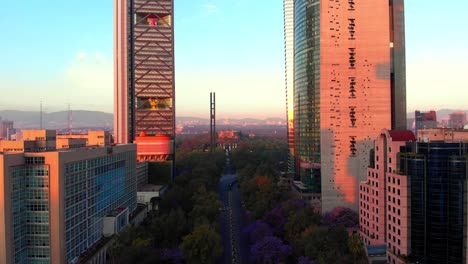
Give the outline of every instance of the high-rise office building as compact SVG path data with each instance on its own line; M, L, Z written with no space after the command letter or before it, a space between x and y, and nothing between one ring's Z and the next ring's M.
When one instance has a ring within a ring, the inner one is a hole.
M56 139L54 131L46 130L22 131L35 139L16 142L17 147L0 149L0 263L81 263L79 258L90 252L96 252L98 243L108 241L104 236L111 230L118 232L131 221L129 216L137 208L136 146L132 144L109 146L100 146L60 149L56 148L55 140L60 141L65 139ZM105 263L105 253L102 253L100 261L92 263ZM7 142L12 147L14 142ZM0 146L5 145L0 141Z
M285 54L285 78L286 94L287 128L288 128L287 133L289 153L288 166L288 173L295 174L296 164L294 160L295 155L294 130L294 0L284 0L284 20Z
M369 157L368 152L372 147L372 137L383 128L406 129L405 51L404 30L404 0L378 1L373 0L353 1L294 0L294 138L296 163L301 180L312 192L321 192L322 210L327 212L337 206L345 206L357 209L358 183L361 177L365 176Z
M468 216L466 211L468 163L468 130L430 129L418 131L420 135L424 135L424 141L416 140L411 131L382 131L376 141L366 181L360 183L360 233L366 246L381 246L385 248L387 263L467 263L467 224Z
M165 146L172 144L175 134L175 104L174 75L174 35L173 0L115 0L115 67L114 71L115 76L114 130L116 143L136 143L138 147L138 160L155 160L159 161L170 159L172 153L162 153L156 147L163 144L166 149L172 149ZM138 140L138 135L145 136L144 140ZM167 142L160 142L162 138L170 140ZM150 137L158 135L164 137Z

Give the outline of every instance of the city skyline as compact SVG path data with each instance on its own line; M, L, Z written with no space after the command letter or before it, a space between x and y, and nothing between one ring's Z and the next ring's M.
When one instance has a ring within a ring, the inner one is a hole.
M218 116L230 118L239 117L285 117L284 89L283 8L282 1L271 2L242 0L238 1L209 1L175 2L176 46L176 89L177 115L208 116L208 93L212 90L218 93ZM4 87L0 105L1 110L37 110L42 99L46 111L65 110L70 103L73 109L94 110L113 112L113 29L113 9L111 0L93 4L93 9L88 9L85 1L60 3L59 5L26 1L5 3L5 8L13 11L0 17L0 25L4 30L5 41L0 44L3 61L0 73L0 86ZM468 68L468 53L465 48L468 43L468 36L460 33L468 19L463 15L468 9L468 4L460 0L452 6L437 5L436 1L415 1L406 1L406 22L408 111L447 108L464 109L463 94L467 90L463 81L463 74ZM15 10L20 10L26 19L14 20ZM22 101L11 104L10 98L18 98ZM431 19L437 16L447 17L445 19ZM451 9L455 4L458 9Z

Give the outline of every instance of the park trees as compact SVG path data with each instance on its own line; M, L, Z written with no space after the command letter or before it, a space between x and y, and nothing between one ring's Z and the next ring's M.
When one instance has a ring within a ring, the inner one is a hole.
M206 224L204 225L200 225L195 228L192 233L184 237L180 247L186 259L187 263L200 264L206 264L213 263L216 258L222 255L223 250L222 243L220 235L216 232L212 226Z

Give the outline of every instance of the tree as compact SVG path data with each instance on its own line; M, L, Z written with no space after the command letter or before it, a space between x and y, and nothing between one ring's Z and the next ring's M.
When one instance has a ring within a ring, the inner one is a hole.
M353 263L357 263L357 258L363 254L363 247L361 239L358 234L352 234L348 239L348 244L347 242L348 248L348 249L353 256Z
M222 241L220 236L211 226L207 225L200 225L202 226L195 227L194 231L190 234L184 237L182 242L180 248L184 255L187 263L200 264L204 264L213 263L216 258L222 255L223 250L222 245Z
M341 259L345 257L348 251L347 244L348 233L344 227L340 227L329 229L322 227L316 227L318 228L313 228L310 232L304 239L305 254L308 258L313 260L320 264L331 263L342 263Z
M318 225L320 222L320 216L314 213L312 209L308 208L291 212L285 225L285 230L287 235L290 239L290 241L294 240L298 236L307 228L314 225Z
M115 239L109 250L110 255L113 263L143 263L151 254L151 240L148 238L142 238L142 234L141 234L139 229L134 227L130 227L126 229L126 230L119 234L117 234Z
M222 207L222 203L220 202L216 193L212 192L207 192L205 188L201 187L192 197L192 200L194 204L193 210L191 211L190 215L194 222L199 222L203 223L205 221L198 221L199 218L205 218L211 223L215 222L219 214L219 208Z
M183 262L183 253L178 249L170 249L166 248L161 250L160 257L161 261L164 263L179 264Z
M154 218L148 231L153 236L153 240L156 242L158 247L162 248L169 247L173 247L177 246L180 242L183 236L189 233L189 226L184 212L181 208L177 208L172 210L167 214L162 215L158 217Z
M275 207L275 208L269 211L265 214L263 218L265 222L269 224L272 228L275 235L282 235L285 223L286 223L286 219L282 213L280 207Z
M259 263L278 263L283 260L290 255L292 251L290 246L284 244L282 240L275 236L266 236L261 240L254 244L251 248L251 253L255 260Z
M250 241L253 245L254 244L262 239L267 236L271 236L272 235L272 231L270 226L262 220L256 220L255 222L245 228L244 231L245 232L249 234Z
M301 264L313 264L315 263L307 258L307 257L302 256L298 258L298 262L296 263Z
M359 215L351 209L343 207L337 207L332 210L332 211L325 213L322 219L322 224L327 226L334 227L342 225L343 226L347 228L358 228L359 226Z

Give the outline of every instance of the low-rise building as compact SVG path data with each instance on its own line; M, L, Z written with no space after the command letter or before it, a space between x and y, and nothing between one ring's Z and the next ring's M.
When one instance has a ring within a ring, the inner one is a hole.
M119 231L126 224L137 207L136 146L132 144L111 146L55 149L56 135L48 131L23 131L23 137L28 140L15 143L22 146L23 151L0 151L0 263L78 263L81 255L87 252L103 241L105 231L110 229L105 221L117 211L126 213L123 217L120 213L114 230ZM40 147L29 151L29 144ZM102 262L94 263L105 263L105 259L98 257Z

